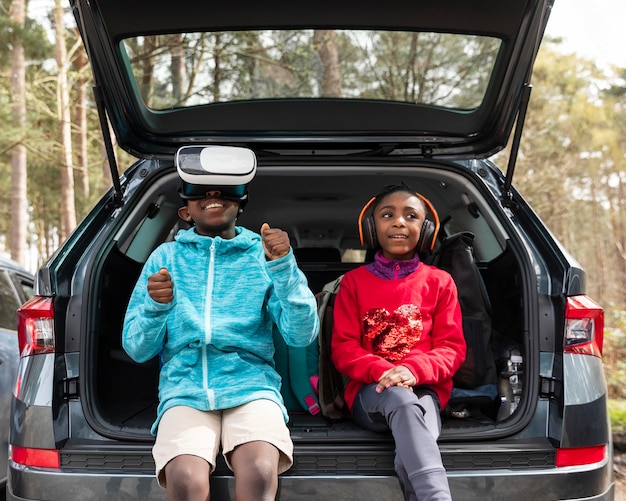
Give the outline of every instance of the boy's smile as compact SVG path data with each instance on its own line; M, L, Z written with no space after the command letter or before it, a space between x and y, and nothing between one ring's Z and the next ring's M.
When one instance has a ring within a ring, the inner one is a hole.
M199 207L203 210L208 210L221 209L225 208L223 203L219 201L210 200L206 202L208 203L201 203Z
M186 205L179 210L179 214L182 219L195 224L197 233L201 235L212 236L212 237L219 236L226 239L235 237L235 222L240 212L239 203L234 201L225 199L221 197L221 191L208 191L205 198L199 199L187 200Z

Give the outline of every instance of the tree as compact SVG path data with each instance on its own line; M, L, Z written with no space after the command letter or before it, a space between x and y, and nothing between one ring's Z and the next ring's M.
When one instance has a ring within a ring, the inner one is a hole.
M314 45L318 51L322 64L323 71L322 82L322 97L341 97L342 93L341 78L338 55L335 30L315 30L313 40Z
M61 181L61 222L59 234L62 242L76 226L76 221L73 164L73 155L71 129L70 99L68 87L68 63L65 32L65 26L63 18L64 12L60 0L55 0L54 14L56 49L55 53L58 70L57 78L58 110L60 127L62 156Z
M20 137L13 147L11 162L11 213L10 246L11 257L18 262L25 265L26 261L26 242L28 217L27 208L27 154L26 147L22 139L26 124L25 67L24 45L19 33L24 30L25 20L25 5L24 0L14 0L11 4L11 19L19 30L13 40L13 47L11 59L11 83L13 100L11 108L14 127L20 132Z
M626 308L626 263L624 259L625 195L624 129L619 127L620 110L624 108L623 95L621 103L615 94L612 100L601 90L608 78L592 62L578 57L574 54L561 54L556 43L546 40L538 56L533 73L533 90L518 157L514 181L517 187L555 235L581 263L588 273L588 293L603 305L614 305L621 309ZM497 163L506 166L506 159Z

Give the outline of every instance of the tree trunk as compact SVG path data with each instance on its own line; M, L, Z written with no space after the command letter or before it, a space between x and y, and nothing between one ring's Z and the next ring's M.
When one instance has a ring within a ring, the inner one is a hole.
M76 119L79 139L79 150L77 156L78 163L80 171L82 188L85 204L89 202L90 191L88 165L88 126L87 119L88 97L88 86L89 82L85 75L88 64L86 54L83 49L79 49L77 55L76 63L78 74L81 75L78 81L78 89L79 93Z
M342 97L342 90L340 73L339 68L339 60L336 43L336 32L333 30L315 30L314 35L314 44L321 59L323 68L322 83L322 97L333 97L337 98Z
M175 34L170 37L170 42L172 46L171 74L172 84L172 91L175 101L175 106L183 106L185 103L187 92L187 81L185 64L184 41L182 34Z
M624 209L626 206L626 189L621 175L618 171L616 177L618 184L616 191L617 198L613 212L614 216L614 220L613 224L615 245L617 250L616 255L617 263L614 277L617 278L618 287L616 293L616 305L621 309L626 308L626 287L623 286L626 282L626 237L624 229L626 225L624 214Z
M21 139L18 144L13 148L11 160L11 213L10 236L10 253L12 258L26 267L27 229L28 222L27 181L27 150ZM11 82L13 99L11 108L13 124L20 132L20 138L24 136L26 120L25 59L23 44L19 36L14 36L11 60ZM12 0L10 16L12 21L23 28L25 20L25 0Z
M61 163L61 199L60 203L61 211L60 237L61 241L65 240L70 233L76 226L72 148L71 134L70 101L69 97L67 71L68 66L63 15L63 8L60 0L55 0L54 14L56 42L56 60L58 68L57 90L58 102L58 111L61 133L62 158Z

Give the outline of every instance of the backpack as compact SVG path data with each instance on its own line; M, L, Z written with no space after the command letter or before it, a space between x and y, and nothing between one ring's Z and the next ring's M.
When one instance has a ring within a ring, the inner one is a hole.
M275 369L282 378L281 393L286 408L291 411L300 410L305 411L313 415L320 414L320 409L317 394L317 380L319 352L316 339L308 347L295 347L287 346L278 329L274 326L273 335L275 351L274 358Z
M495 385L497 381L496 366L492 348L492 318L490 301L480 272L475 263L473 251L473 245L474 234L467 232L461 232L446 237L442 242L440 247L432 255L425 258L424 262L435 266L448 272L454 280L457 286L459 303L461 308L463 329L467 347L466 359L453 378L454 386L458 388L473 389L487 385Z
M343 275L326 284L316 297L320 322L320 330L318 338L319 354L319 372L318 379L319 401L322 414L330 419L338 420L350 416L343 397L344 386L348 378L340 373L335 367L331 358L331 343L333 316L334 303Z

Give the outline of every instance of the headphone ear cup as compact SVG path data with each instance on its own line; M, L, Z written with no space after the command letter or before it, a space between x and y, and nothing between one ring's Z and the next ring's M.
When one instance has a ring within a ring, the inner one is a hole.
M417 253L423 253L431 250L433 244L436 237L435 232L435 224L431 221L429 219L425 219L420 232L420 236L417 245Z
M374 220L371 216L363 218L363 232L364 242L367 247L373 249L377 247L378 245Z

